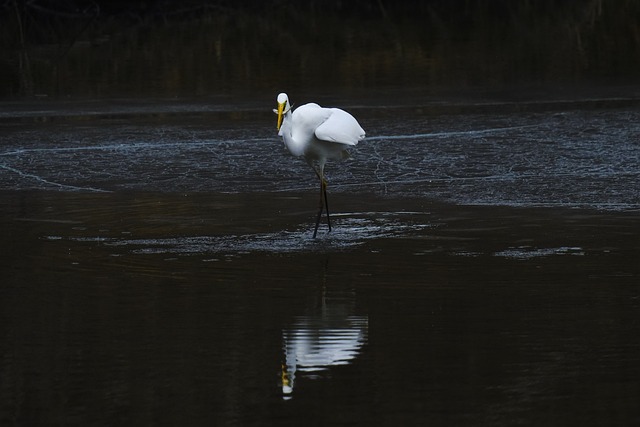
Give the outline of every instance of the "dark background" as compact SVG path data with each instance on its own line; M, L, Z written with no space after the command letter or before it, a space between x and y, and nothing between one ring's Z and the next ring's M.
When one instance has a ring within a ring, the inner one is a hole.
M5 0L0 2L0 98L24 97L197 97L251 91L293 90L298 88L346 90L391 87L416 87L442 89L533 87L563 84L582 85L617 85L636 84L640 71L640 2L633 0L538 1L528 0L437 0L413 2L351 0L279 1L170 0L138 1L38 0Z

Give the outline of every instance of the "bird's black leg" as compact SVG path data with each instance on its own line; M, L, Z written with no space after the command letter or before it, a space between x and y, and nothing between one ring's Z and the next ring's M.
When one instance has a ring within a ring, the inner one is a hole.
M323 175L324 164L320 164L318 168L314 167L313 163L309 163L313 169L320 181L320 195L319 208L318 212L314 231L313 238L316 238L317 232L321 218L323 209L326 209L327 217L327 222L329 231L331 231L331 225L328 202L327 193L327 182Z
M324 202L323 200L326 189L323 183L324 182L321 178L320 199L319 204L319 208L316 221L313 237L315 240L317 233L322 213L324 206Z
M331 224L329 210L327 194L327 181L323 178L322 178L321 182L323 193L325 208L326 208L327 222L329 231L331 231Z

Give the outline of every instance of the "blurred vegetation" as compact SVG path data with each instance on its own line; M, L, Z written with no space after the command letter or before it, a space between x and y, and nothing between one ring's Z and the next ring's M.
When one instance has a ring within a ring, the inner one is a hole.
M86 0L0 0L0 97L43 95L56 97L165 96L204 96L241 91L305 88L368 88L388 86L427 87L489 87L556 82L637 82L640 75L640 1L634 0L437 0L417 2L378 0L250 1L201 0L111 1Z

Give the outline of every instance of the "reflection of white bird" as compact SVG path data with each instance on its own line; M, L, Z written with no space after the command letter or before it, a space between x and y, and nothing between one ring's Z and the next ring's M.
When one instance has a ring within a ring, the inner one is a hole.
M297 372L310 373L319 372L334 366L350 364L360 353L367 340L368 328L368 316L347 315L343 313L324 313L320 314L299 317L291 327L283 331L283 347L285 354L285 360L282 365L281 382L284 399L291 398L295 385Z
M324 108L314 103L302 105L292 112L287 94L281 92L277 98L278 108L274 111L278 116L277 127L279 133L288 149L294 156L303 156L307 162L314 170L320 181L320 204L313 236L315 239L323 209L326 208L329 232L331 228L326 190L327 183L324 177L324 166L327 160L336 160L348 158L347 148L354 146L365 137L365 132L354 117L350 114L340 109L334 108Z

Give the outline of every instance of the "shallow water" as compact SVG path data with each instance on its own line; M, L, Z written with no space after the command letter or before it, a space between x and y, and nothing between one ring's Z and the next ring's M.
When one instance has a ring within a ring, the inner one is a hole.
M333 232L322 223L318 239L311 239L317 196L316 182L304 162L290 158L273 135L273 116L260 113L216 114L71 118L66 115L55 120L3 122L0 158L0 226L2 230L0 413L1 425L177 425L301 425L478 425L537 425L632 424L640 421L637 397L640 393L640 322L639 111L634 108L576 108L566 111L477 111L436 115L412 107L383 110L363 106L353 109L369 136L345 163L328 165Z
M353 151L351 162L327 167L333 192L369 192L400 197L425 197L459 204L584 207L636 211L640 206L640 108L593 108L590 103L566 105L573 108L590 107L565 111L519 112L520 104L481 105L467 109L475 113L432 115L421 107L376 108L363 106L352 109L367 130L368 139ZM79 191L199 191L228 192L297 191L311 189L316 183L306 164L290 157L275 135L272 116L245 105L236 117L216 112L215 106L199 111L194 105L150 119L148 105L137 110L143 119L126 116L113 118L113 110L104 108L103 115L112 120L90 121L77 120L78 113L64 112L63 118L77 118L33 125L7 124L3 126L0 185L4 189L45 189ZM200 111L201 117L182 116L186 112ZM14 112L14 120L25 119L25 112Z

